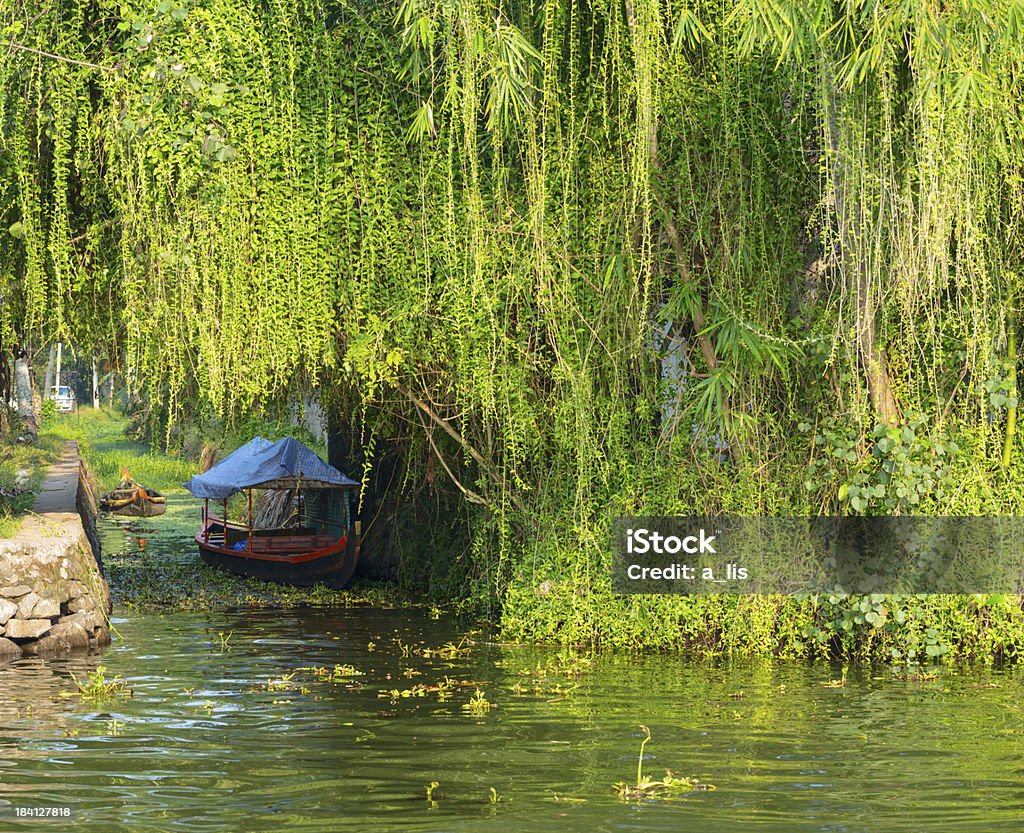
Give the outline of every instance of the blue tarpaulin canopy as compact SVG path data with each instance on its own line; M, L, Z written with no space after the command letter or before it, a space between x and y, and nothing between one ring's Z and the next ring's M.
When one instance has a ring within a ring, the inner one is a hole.
M233 452L203 474L195 476L182 485L196 497L222 500L245 488L288 489L302 488L315 489L329 489L357 487L358 483L325 462L313 451L293 438L286 438L273 442L259 436Z

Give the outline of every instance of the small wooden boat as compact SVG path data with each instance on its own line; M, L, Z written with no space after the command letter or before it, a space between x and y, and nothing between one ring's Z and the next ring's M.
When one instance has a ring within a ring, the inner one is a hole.
M115 489L100 498L100 507L103 511L127 516L150 517L162 514L166 511L166 498L158 492L152 489L147 489L130 478L127 471L123 469L121 481Z
M308 586L321 583L333 588L341 588L350 581L358 560L358 535L317 534L313 527L253 529L241 524L228 523L204 511L204 526L195 536L202 560L206 563L238 574L275 582L301 586Z
M204 498L201 527L195 537L203 562L242 575L287 584L305 586L321 583L334 588L343 587L350 581L358 561L360 546L360 523L353 519L351 496L359 484L321 460L313 451L290 437L272 443L258 436L206 472L183 484L194 496ZM254 488L288 492L286 502L291 515L286 523L267 528L253 526L252 492ZM228 520L228 498L242 490L248 494L248 510L243 523ZM219 518L210 512L210 499L222 501L224 511Z

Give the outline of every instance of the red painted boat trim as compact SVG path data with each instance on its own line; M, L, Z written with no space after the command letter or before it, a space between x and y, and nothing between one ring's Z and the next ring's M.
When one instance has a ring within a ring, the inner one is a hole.
M209 516L207 525L194 536L197 543L203 549L240 560L263 561L292 564L302 563L331 556L345 549L347 545L347 533L334 544L322 549L291 554L279 555L256 553L249 550L236 550L212 544L203 537L208 527L215 522L226 529L230 528L240 532L248 533L247 527L223 522L219 519Z

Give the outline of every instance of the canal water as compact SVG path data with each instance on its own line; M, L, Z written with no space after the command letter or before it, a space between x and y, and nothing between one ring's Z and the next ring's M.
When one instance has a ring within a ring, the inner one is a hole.
M137 612L115 607L116 641L102 652L59 659L24 658L0 668L0 830L153 831L501 831L833 831L873 833L1024 830L1024 710L1020 672L973 669L850 669L842 686L841 669L797 664L695 664L674 656L598 654L495 645L487 631L470 631L436 610L362 607L250 610L218 605L201 612ZM124 558L186 564L197 557L173 511L164 527L131 531L106 522L107 567ZM644 726L643 775L696 779L699 786L641 798L616 795L616 782L635 783ZM124 678L133 694L97 700L65 695L102 666L105 679ZM70 807L71 820L17 820L15 807Z

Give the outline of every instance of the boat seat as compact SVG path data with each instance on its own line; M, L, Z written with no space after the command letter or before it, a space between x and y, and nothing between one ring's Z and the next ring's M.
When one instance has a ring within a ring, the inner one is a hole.
M323 549L333 545L337 541L336 537L319 535L289 535L291 536L254 537L252 544L254 552L279 553L306 552Z

